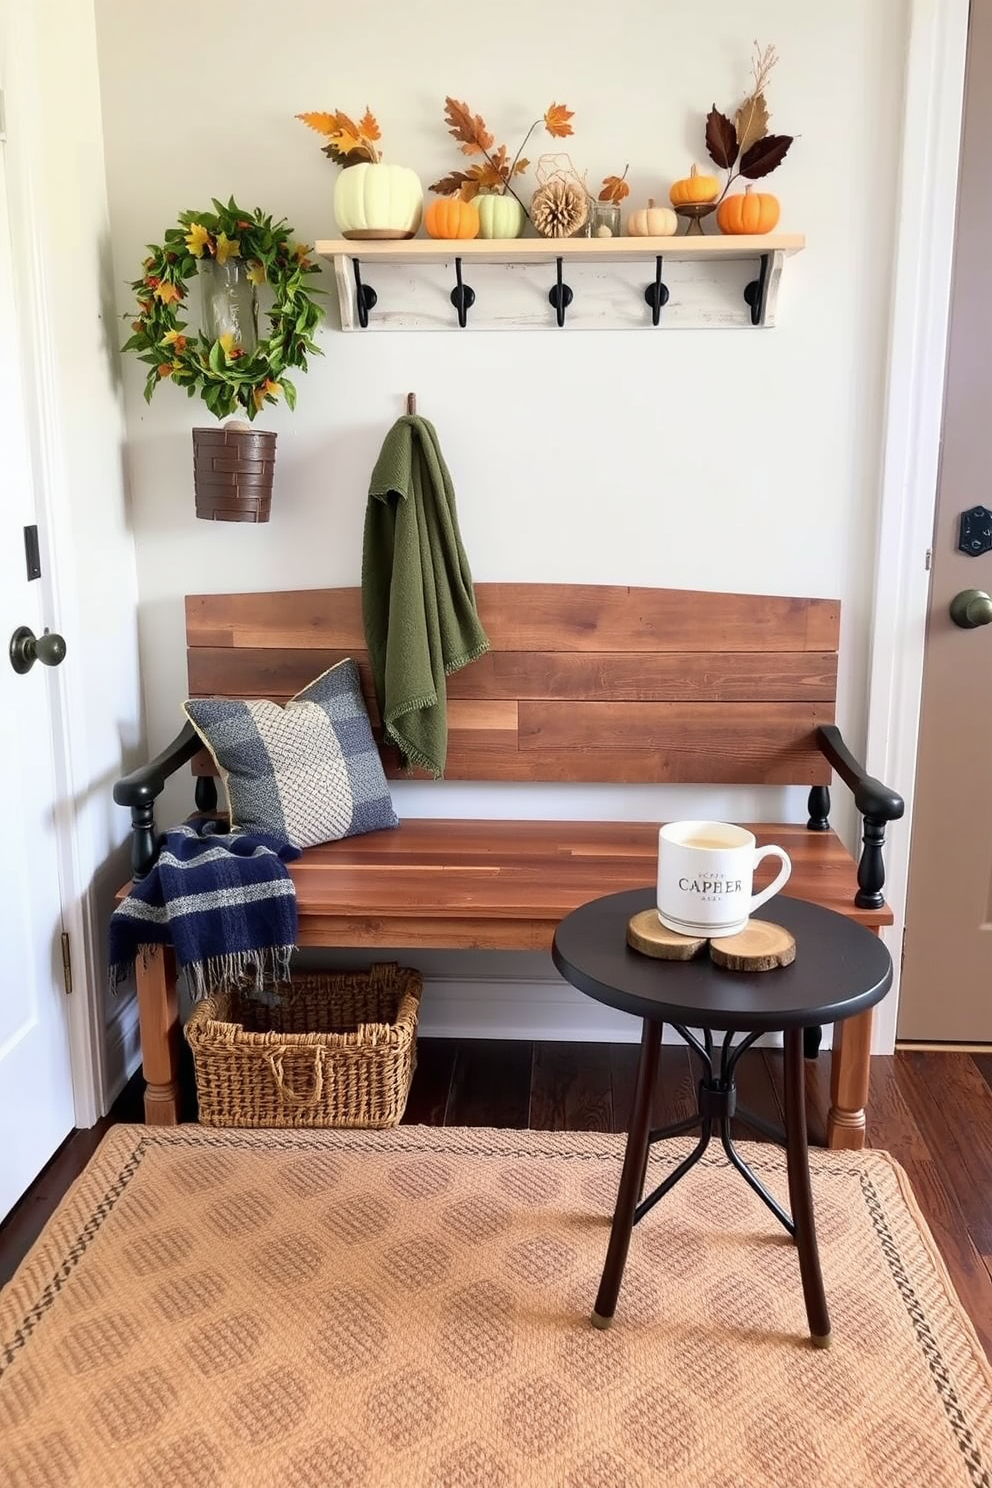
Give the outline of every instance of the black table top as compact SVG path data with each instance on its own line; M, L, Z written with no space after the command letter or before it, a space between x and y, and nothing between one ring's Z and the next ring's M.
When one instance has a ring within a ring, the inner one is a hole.
M786 927L796 939L796 959L790 966L762 972L736 972L717 967L705 951L690 962L656 960L632 949L626 943L626 925L632 915L656 904L656 889L652 887L607 895L578 908L562 920L553 939L552 957L560 973L580 991L607 1005L647 1019L724 1031L770 1031L832 1023L850 1017L879 1002L892 985L892 964L888 950L871 930L820 906L779 895L757 917Z

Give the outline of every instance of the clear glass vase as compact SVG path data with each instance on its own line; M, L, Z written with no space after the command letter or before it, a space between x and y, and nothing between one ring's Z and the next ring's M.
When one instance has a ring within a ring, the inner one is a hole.
M256 288L249 278L246 265L241 258L231 258L222 264L212 257L200 260L198 273L201 295L202 333L212 342L227 334L233 335L235 345L247 355L254 351L258 342L258 313Z
M588 213L586 221L572 236L579 237L587 237L606 238L619 236L621 232L621 213L618 205L589 198L588 203Z

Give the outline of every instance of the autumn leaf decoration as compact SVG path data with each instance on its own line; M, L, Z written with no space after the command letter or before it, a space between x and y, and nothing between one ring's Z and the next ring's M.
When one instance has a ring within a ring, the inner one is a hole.
M473 114L466 103L447 97L445 101L445 118L450 134L457 140L464 155L483 157L463 171L454 170L431 186L431 190L442 196L458 195L465 201L471 200L481 191L516 195L511 182L528 168L530 161L523 157L523 151L533 133L542 123L548 134L555 138L565 138L574 133L570 122L574 115L564 104L552 103L541 118L533 121L512 161L505 145L497 146L481 115Z
M367 107L365 112L357 123L341 111L300 113L296 117L327 140L322 152L335 163L345 167L359 163L379 163L382 158L377 146L381 136L378 122Z
M622 176L610 175L604 178L598 199L603 202L608 202L618 205L630 195L630 189L626 182L626 176L630 165L626 165Z
M776 49L772 44L762 49L755 41L752 63L752 87L732 120L714 106L707 116L705 137L707 151L716 165L729 173L720 199L739 176L753 181L768 175L782 163L793 141L793 136L768 133L769 115L765 94L770 76L778 61Z

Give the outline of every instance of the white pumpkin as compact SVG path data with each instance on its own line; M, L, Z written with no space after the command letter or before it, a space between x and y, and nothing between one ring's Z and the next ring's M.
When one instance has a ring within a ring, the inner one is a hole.
M507 194L479 194L475 199L480 221L480 237L486 239L512 239L522 235L525 221L524 209L516 198Z
M385 237L412 238L419 228L422 214L423 192L419 176L411 169L381 162L356 164L341 170L335 185L334 210L338 228L345 239L357 239Z
M650 237L665 237L675 235L679 223L676 213L667 207L656 207L653 198L649 198L647 207L629 214L627 222L627 235Z

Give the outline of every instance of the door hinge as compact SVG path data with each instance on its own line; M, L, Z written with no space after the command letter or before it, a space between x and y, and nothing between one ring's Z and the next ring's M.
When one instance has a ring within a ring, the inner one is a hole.
M72 976L70 942L69 932L63 932L61 936L61 943L64 986L66 995L72 995Z
M930 573L932 566L933 552L932 548L928 547L925 554L925 571Z
M901 939L900 960L900 975L904 967L906 952L907 927L904 926Z

